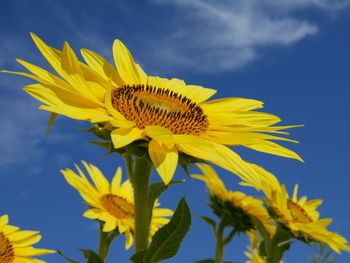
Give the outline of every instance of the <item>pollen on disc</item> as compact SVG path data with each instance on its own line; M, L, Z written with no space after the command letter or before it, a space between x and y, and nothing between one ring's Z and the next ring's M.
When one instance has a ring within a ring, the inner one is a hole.
M135 122L138 128L143 129L148 126L161 126L169 129L175 134L199 135L206 132L209 124L208 119L201 107L188 98L168 89L145 85L127 85L125 86L116 88L112 90L112 106L118 111L128 120Z

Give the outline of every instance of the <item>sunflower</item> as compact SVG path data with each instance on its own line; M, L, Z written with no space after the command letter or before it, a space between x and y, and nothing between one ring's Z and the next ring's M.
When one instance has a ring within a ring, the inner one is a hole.
M249 251L245 251L244 254L250 259L244 263L266 263L266 259L260 256L257 248L249 248L248 247Z
M341 250L350 251L350 247L347 240L338 234L327 230L327 226L332 222L332 219L320 219L320 215L316 208L322 203L322 200L310 200L308 201L306 196L299 198L297 197L298 193L298 185L295 185L292 197L290 198L286 189L285 185L280 185L276 187L267 186L262 189L267 198L266 201L273 217L275 221L280 223L288 229L293 237L307 243L314 242L323 243L329 246L339 254Z
M245 181L257 185L261 177L254 169L227 146L241 145L255 150L300 160L302 159L294 152L271 141L272 140L296 141L265 133L289 134L280 130L297 126L271 126L281 121L277 116L252 110L262 108L263 103L256 100L240 98L228 98L206 101L215 94L216 90L194 85L188 85L182 80L174 78L170 79L147 75L135 61L130 52L120 40L115 40L113 44L113 52L116 68L95 52L82 48L81 53L86 63L80 62L69 44L65 42L62 51L50 47L35 35L31 34L38 49L61 78L37 66L21 60L16 60L32 73L2 71L22 75L33 79L41 83L25 86L25 91L43 103L40 109L67 116L74 119L86 120L92 123L100 123L111 132L111 139L116 150L138 140L148 141L148 151L151 159L163 181L167 184L171 181L181 153L214 163L238 175Z
M99 169L91 164L83 163L94 184L93 186L78 166L76 166L78 174L74 173L71 169L61 170L67 182L77 190L88 205L89 209L82 216L92 219L96 219L104 222L103 231L105 232L109 232L116 229L121 233L125 234L126 238L126 249L130 248L133 243L133 234L135 230L134 212L135 213L133 189L129 179L121 183L122 175L121 167L118 168L110 184ZM164 218L173 214L171 209L157 208L160 204L156 201L153 209L150 230L150 235L152 235L163 225L168 223L169 219Z
M37 231L22 231L17 227L8 224L9 219L8 215L0 216L0 263L45 263L45 261L33 258L31 256L35 256L48 254L55 253L55 250L39 249L30 246L40 241L41 237Z
M211 166L204 164L198 166L203 173L203 175L192 175L192 176L205 182L210 192L210 205L213 209L215 214L221 218L229 216L229 217L232 222L232 226L238 231L246 232L251 238L253 240L257 238L253 220L250 218L254 217L262 223L268 232L272 235L275 229L273 222L268 213L262 201L254 198L238 191L234 192L227 190L225 186Z

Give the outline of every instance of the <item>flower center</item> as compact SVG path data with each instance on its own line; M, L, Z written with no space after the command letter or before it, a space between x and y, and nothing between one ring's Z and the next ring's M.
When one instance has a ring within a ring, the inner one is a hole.
M132 218L134 217L134 208L133 204L132 204L125 199L121 197L115 195L109 194L105 195L101 198L101 201L104 207L108 212L114 216L119 219Z
M298 222L303 223L312 223L313 221L310 217L305 211L302 207L297 204L289 199L288 199L287 203L288 207L290 210L294 219Z
M14 261L15 254L14 251L13 246L9 240L5 237L3 233L0 233L0 262L3 263L13 263Z
M126 85L112 90L112 102L113 108L120 112L128 120L135 122L138 128L143 129L148 126L161 126L169 129L175 134L199 135L205 133L209 125L207 117L200 106L193 102L188 98L168 89L159 88L147 85Z

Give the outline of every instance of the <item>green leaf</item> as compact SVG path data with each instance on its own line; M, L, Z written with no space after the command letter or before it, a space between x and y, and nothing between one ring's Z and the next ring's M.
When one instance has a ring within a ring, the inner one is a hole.
M67 261L71 263L79 263L79 262L72 259L64 255L60 250L56 250L58 254L62 257Z
M190 228L191 222L191 215L190 210L184 198L182 198L179 203L175 212L169 223L164 226L157 231L153 237L152 241L144 256L143 263L155 263L175 256L180 246L183 239Z
M143 263L144 256L147 251L147 249L143 250L137 252L130 257L130 260L134 263Z
M185 181L181 180L177 180L179 181L172 181L167 185L166 186L163 182L159 182L153 183L149 186L149 204L150 210L152 209L155 201L170 185L175 184L182 183Z
M100 258L98 254L91 250L83 249L77 249L79 250L83 253L84 257L88 260L87 263L104 263L104 260Z

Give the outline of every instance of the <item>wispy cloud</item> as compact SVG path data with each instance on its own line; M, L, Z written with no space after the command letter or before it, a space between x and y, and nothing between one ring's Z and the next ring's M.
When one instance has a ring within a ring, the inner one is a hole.
M254 0L236 1L232 0L214 1L192 0L153 0L154 4L167 5L174 9L177 22L174 27L169 29L172 33L157 44L153 53L165 64L170 63L190 69L207 72L216 72L239 69L263 55L263 47L291 45L309 36L316 34L320 29L314 21L310 21L297 15L297 11L302 11L309 8L332 12L347 7L350 2L333 0Z
M322 29L312 20L298 15L300 11L308 9L319 10L326 14L337 12L349 6L350 0L246 0L242 1L228 0L217 1L211 0L149 0L147 6L168 12L170 8L173 16L168 16L164 25L152 16L142 16L155 27L146 26L138 30L125 32L120 28L133 22L133 17L139 17L142 11L135 6L131 6L122 1L118 2L102 1L105 6L105 16L117 26L118 30L111 28L108 36L100 30L106 26L86 10L72 10L67 6L59 2L41 2L59 30L52 33L51 29L37 27L44 32L48 31L51 38L59 43L68 40L79 48L91 48L111 60L111 42L118 31L125 35L132 45L131 49L137 58L144 64L147 71L162 73L171 70L199 72L219 72L239 69L265 55L265 47L288 46L315 34ZM0 134L1 153L0 166L24 161L39 160L45 153L44 144L48 113L36 109L38 103L28 98L19 88L31 82L22 80L12 81L9 77L1 78L0 91L1 95L0 108L2 115ZM5 36L0 43L0 68L20 70L14 59L20 57L35 63L44 61L27 34L19 35L13 34ZM49 139L54 143L62 137L68 138L65 133ZM124 14L124 20L117 20L115 9ZM60 156L60 161L65 162L67 157Z

